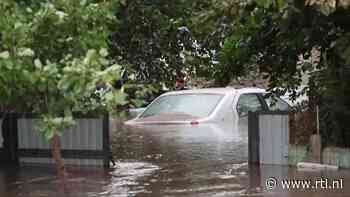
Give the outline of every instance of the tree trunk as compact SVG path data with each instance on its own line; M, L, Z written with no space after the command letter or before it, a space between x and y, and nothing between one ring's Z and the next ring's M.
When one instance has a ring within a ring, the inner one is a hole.
M55 134L51 140L51 148L52 156L55 162L57 171L58 177L64 181L66 180L67 174L65 167L64 162L61 155L60 137L56 134Z

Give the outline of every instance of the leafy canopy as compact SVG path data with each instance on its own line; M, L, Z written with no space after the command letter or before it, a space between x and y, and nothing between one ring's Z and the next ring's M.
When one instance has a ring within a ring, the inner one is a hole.
M108 42L108 37L116 25L117 21L114 15L116 1L97 2L91 1L77 1L63 0L20 3L10 0L2 0L0 4L0 37L0 103L4 111L12 110L36 112L43 115L41 129L49 140L54 134L60 134L63 128L74 124L72 112L101 112L105 110L111 110L119 104L125 104L125 95L119 90L115 90L109 85L119 78L120 66L109 59ZM111 90L100 96L93 96L98 85Z
M310 107L313 108L316 104L320 106L321 114L321 127L325 142L340 145L350 146L348 139L350 135L348 121L350 113L350 93L350 69L349 65L350 61L349 12L348 1L301 1L297 0L291 1L282 1L258 0L247 3L241 8L245 11L237 19L230 35L226 38L219 57L221 67L218 68L222 75L218 80L229 79L245 75L255 68L269 81L269 90L278 90L277 93L282 94L288 91L292 92L292 98L299 96L296 91L300 85L304 85L303 92L307 92L310 97ZM226 69L230 72L222 72Z

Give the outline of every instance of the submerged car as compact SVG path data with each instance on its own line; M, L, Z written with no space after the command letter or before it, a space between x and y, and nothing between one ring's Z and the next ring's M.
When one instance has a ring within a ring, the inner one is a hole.
M288 104L281 99L268 96L263 89L253 88L236 89L232 88L210 88L204 89L175 91L163 94L152 101L150 105L135 118L126 122L113 139L118 148L115 155L120 161L135 161L139 163L151 163L162 169L151 175L151 184L156 184L159 196L173 195L178 196L212 196L220 193L225 195L238 187L231 187L226 184L231 183L239 183L248 179L247 174L242 174L243 169L232 166L244 166L248 159L248 129L247 118L248 111L271 110L289 110Z
M126 122L127 125L144 124L189 124L212 123L232 123L243 117L247 116L249 111L288 111L289 107L288 103L281 99L272 95L267 94L264 89L256 88L243 88L239 89L231 88L209 88L205 89L202 89L175 91L163 94L157 98L135 118Z

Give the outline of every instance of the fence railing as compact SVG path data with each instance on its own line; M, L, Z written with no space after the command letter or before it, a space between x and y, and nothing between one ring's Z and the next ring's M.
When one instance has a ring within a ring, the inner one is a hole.
M106 115L102 116L93 117L83 116L75 116L76 125L64 131L61 137L61 152L66 164L79 165L95 165L108 167L111 154L110 155L109 130L109 117ZM29 163L43 163L48 164L53 163L51 156L50 144L44 138L37 130L38 119L38 115L34 114L17 114L11 116L11 120L15 119L11 131L9 130L2 133L11 132L16 132L17 138L5 139L3 140L7 141L7 147L2 147L6 152L14 155L18 163L22 164ZM7 151L12 148L16 151ZM5 121L4 124L8 124Z

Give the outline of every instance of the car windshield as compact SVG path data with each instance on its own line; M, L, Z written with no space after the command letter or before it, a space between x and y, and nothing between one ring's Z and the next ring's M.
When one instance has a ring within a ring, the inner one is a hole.
M140 116L142 118L163 114L180 114L189 115L195 117L205 117L209 116L219 102L223 96L222 94L180 94L178 95L171 95L163 96L154 101Z

